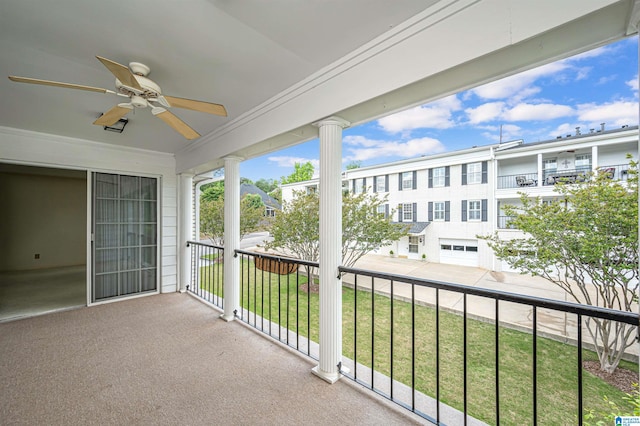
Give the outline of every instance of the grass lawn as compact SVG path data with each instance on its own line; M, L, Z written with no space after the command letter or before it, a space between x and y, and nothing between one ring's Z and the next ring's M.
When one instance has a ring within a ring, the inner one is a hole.
M394 379L409 385L415 368L415 385L417 390L433 397L436 393L436 319L439 324L440 342L440 400L460 410L463 409L464 360L463 341L464 320L462 316L417 305L413 310L411 304L377 294L372 298L372 292L343 288L343 355L354 360L354 342L357 343L357 362L371 367L372 344L375 352L374 364L377 371L389 376L392 368ZM287 275L279 275L255 269L252 261L243 260L240 267L243 284L241 292L242 306L265 319L262 327L268 327L268 320L278 323L314 341L318 342L318 294L306 292L307 275L302 271ZM577 421L577 347L537 337L538 424L561 424L574 425ZM500 423L512 425L532 424L532 358L533 334L499 327ZM467 357L468 411L470 415L490 424L496 424L495 369L495 324L467 319ZM585 410L593 409L597 412L610 412L603 399L605 395L626 409L632 409L622 398L624 393L588 372L583 370L583 400ZM596 354L583 349L583 360L597 360ZM624 362L620 366L637 371L638 365ZM210 285L206 277L216 274L203 273L202 287ZM412 368L412 338L415 342L415 360ZM412 318L415 325L415 336L412 336ZM221 264L202 268L220 268ZM371 320L375 311L375 321Z

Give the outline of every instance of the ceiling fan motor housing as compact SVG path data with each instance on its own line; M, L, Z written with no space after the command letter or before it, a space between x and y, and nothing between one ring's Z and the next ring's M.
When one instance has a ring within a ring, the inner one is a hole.
M148 104L147 100L140 96L136 95L132 95L131 98L131 103L134 107L139 108L145 108Z
M162 92L160 86L153 81L143 76L138 75L134 75L135 79L136 79L143 90L141 90L124 85L120 80L116 79L115 84L117 91L128 96L136 95L146 99L152 98L156 98L160 96Z

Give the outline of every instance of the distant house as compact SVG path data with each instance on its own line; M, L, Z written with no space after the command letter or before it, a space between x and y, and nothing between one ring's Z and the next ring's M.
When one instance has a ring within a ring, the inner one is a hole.
M252 184L247 184L245 183L240 185L240 196L241 198L248 194L255 194L260 195L262 200L265 205L265 216L275 216L277 211L281 210L281 205L276 199L269 195L261 189L256 186Z

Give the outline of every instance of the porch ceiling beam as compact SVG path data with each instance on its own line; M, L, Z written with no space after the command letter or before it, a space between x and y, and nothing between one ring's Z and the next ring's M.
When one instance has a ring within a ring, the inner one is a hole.
M249 113L237 118L219 130L204 137L177 154L177 172L200 173L223 165L223 157L230 154L250 158L261 155L317 137L317 129L311 124L321 118L335 114L356 125L406 108L433 100L609 43L626 36L635 27L629 23L634 1L579 0L523 2L501 0L478 2L469 0L461 2L440 2L413 21L375 41L263 104Z

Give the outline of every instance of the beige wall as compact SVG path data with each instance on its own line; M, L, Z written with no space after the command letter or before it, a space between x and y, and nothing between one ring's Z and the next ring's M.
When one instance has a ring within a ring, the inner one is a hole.
M72 177L39 174L9 173L0 173L0 271L37 269L63 266L82 265L86 264L86 216L87 190L85 177ZM40 259L35 259L36 254L40 255Z

